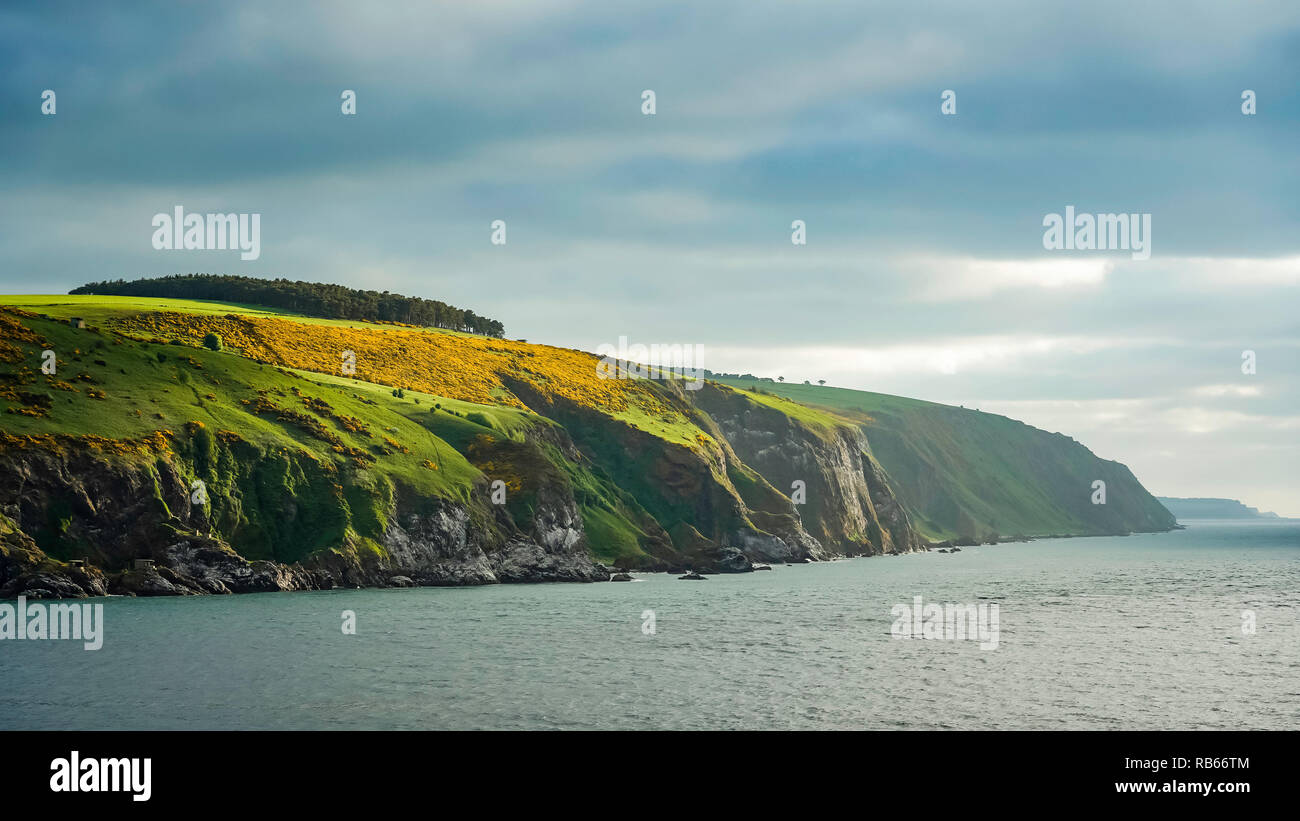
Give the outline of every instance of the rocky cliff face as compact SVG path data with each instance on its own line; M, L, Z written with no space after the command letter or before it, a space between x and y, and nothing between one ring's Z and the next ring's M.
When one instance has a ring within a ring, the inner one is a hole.
M906 514L892 492L886 475L870 454L865 435L857 428L847 424L823 428L801 423L797 418L749 400L742 393L711 383L697 392L696 404L710 415L737 455L774 487L793 495L801 482L803 501L795 506L804 529L820 543L824 553L847 555L871 555L907 552L921 548L921 543Z
M0 595L57 596L214 594L359 586L462 585L539 581L600 581L609 578L584 519L611 505L577 488L574 477L596 477L617 490L616 511L637 532L643 555L619 562L621 567L666 570L690 568L707 572L745 572L756 562L785 562L908 551L920 545L860 432L846 426L825 436L723 388L708 387L686 407L704 435L697 448L672 444L615 420L552 404L549 411L568 421L577 438L558 425L540 425L519 438L485 437L465 447L469 460L485 472L467 500L423 497L307 457L265 452L239 439L215 439L198 430L147 456L108 455L73 446L0 448L0 513L6 517L5 552L0 559ZM511 480L509 504L490 505L488 482L495 475ZM783 491L797 477L807 483L808 505L795 505ZM191 490L196 476L206 479L212 498L196 503ZM153 569L131 570L134 559L152 559ZM64 563L75 557L87 560L84 570Z
M631 496L656 524L642 544L647 559L619 565L652 569L692 569L704 572L742 572L752 569L753 561L782 562L826 558L832 555L803 526L790 500L745 462L713 419L693 404L681 388L657 382L672 410L689 420L698 434L694 442L673 442L560 397L540 394L521 383L511 383L510 388L536 411L560 423L581 458Z
M377 504L387 504L382 529L372 540L358 532L363 523L349 520L338 530L338 541L292 561L283 555L259 559L269 533L292 534L283 521L265 522L266 510L276 510L286 519L309 517L315 503L294 493L314 493L327 477L311 475L312 465L294 465L299 481L267 499L267 489L239 483L222 503L194 504L190 488L195 466L178 454L160 454L153 460L108 457L69 449L20 448L0 451L0 596L71 597L106 594L157 595L212 594L334 588L340 586L462 585L528 581L596 581L608 579L608 572L588 556L577 504L560 490L537 503L531 529L521 532L505 514L486 505L437 499L375 498ZM253 493L260 493L258 522L234 518L229 506L250 503ZM152 559L153 569L132 570L134 559ZM85 558L86 568L73 567L62 560ZM256 464L246 464L246 476L258 476ZM215 523L235 521L228 531Z

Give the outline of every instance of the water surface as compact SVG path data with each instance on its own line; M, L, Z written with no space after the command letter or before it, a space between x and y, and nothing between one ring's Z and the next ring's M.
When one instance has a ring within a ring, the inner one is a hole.
M1300 522L1198 522L1183 531L1118 538L1067 539L971 548L955 553L846 560L689 582L664 574L642 574L637 582L308 592L172 599L104 598L104 649L86 652L80 642L0 641L0 729L433 729L454 728L709 729L1056 728L1079 729L1298 729L1300 719ZM919 595L929 602L998 602L1001 643L992 652L971 641L906 640L892 637L890 607ZM341 633L344 610L356 612L357 635ZM1256 633L1242 634L1244 610L1255 611ZM643 611L655 611L655 634L643 634Z

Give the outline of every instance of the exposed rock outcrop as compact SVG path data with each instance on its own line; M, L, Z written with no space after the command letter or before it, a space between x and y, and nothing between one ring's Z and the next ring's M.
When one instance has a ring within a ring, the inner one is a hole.
M791 493L800 482L804 502L793 506L806 530L819 546L806 550L806 557L822 559L835 555L872 555L920 550L922 542L893 493L883 469L871 456L865 435L854 425L803 423L795 416L755 402L738 391L709 382L695 395L696 404L710 415L737 455L773 486ZM751 544L752 556L765 561L782 561L781 557L762 554L761 544Z
M257 551L268 535L245 524L226 534L215 524L230 517L192 503L187 478L193 467L175 454L145 462L64 451L21 449L0 454L0 595L63 598L109 594L151 596L260 592L366 586L465 585L536 581L605 581L610 574L588 555L580 514L571 494L552 488L536 501L531 529L521 533L506 513L483 504L405 497L400 493L389 502L388 521L379 539L370 541L345 528L337 544L294 560L248 559L239 549ZM290 487L285 487L282 498L261 501L287 517L299 507ZM314 487L310 462L297 468L306 487ZM153 568L133 569L136 559L151 559ZM71 560L84 558L88 566L75 566ZM28 531L45 540L44 549Z

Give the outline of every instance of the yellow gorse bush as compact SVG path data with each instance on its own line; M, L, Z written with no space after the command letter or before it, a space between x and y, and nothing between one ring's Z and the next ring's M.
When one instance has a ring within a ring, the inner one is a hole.
M171 452L170 440L175 435L169 430L161 430L133 439L113 439L92 435L48 434L30 434L16 435L0 432L0 451L17 450L32 448L56 453L92 451L120 455L159 455Z
M675 413L647 383L636 380L600 379L597 374L598 357L581 351L436 331L357 328L311 324L275 318L200 315L172 312L158 312L112 320L114 330L143 341L176 339L198 347L207 333L219 334L225 347L237 350L250 359L268 364L340 375L345 350L355 354L356 379L475 403L526 407L514 392L522 385L546 397L557 396L614 414L633 406L660 417Z

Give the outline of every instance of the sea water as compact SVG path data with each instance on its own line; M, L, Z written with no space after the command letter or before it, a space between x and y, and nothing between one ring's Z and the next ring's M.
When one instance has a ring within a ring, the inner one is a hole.
M0 729L554 729L981 729L1300 729L1300 521L1189 521L1187 530L1113 538L1061 539L802 565L684 582L669 574L637 574L634 582L306 592L175 598L103 598L103 648L87 652L78 641L0 641ZM920 596L927 602L999 605L997 649L982 649L979 641L901 638L891 632L891 608ZM345 610L355 615L355 634L344 634Z

